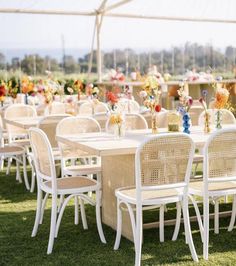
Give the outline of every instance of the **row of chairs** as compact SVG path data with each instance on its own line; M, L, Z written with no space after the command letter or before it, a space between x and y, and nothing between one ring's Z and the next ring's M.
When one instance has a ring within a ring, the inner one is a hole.
M217 200L221 197L227 195L234 195L233 211L229 228L229 231L233 229L236 211L236 141L236 128L219 130L211 136L204 147L204 162L203 175L204 177L202 182L190 182L191 169L195 150L195 146L192 140L188 135L180 133L176 134L163 134L146 139L139 147L135 156L135 187L128 187L117 189L115 193L117 198L117 234L114 249L118 249L121 237L122 219L122 213L125 205L131 217L132 230L134 235L135 259L135 265L140 265L141 261L143 210L145 207L156 206L163 208L166 204L177 203L177 217L173 240L176 240L180 226L181 216L181 208L183 214L186 239L186 243L188 243L193 260L198 262L198 258L193 242L189 220L188 201L192 200L196 209L203 245L203 257L208 260L209 224L209 199ZM30 135L31 143L33 150L38 179L38 199L36 220L32 236L36 235L37 229L42 217L43 207L42 192L48 193L52 194L53 203L52 205L51 226L48 250L48 255L52 250L54 239L57 235L64 209L69 200L73 197L78 197L91 203L91 199L84 193L91 191L96 191L96 212L98 231L102 242L105 243L105 238L102 230L100 216L100 192L101 186L100 182L81 176L56 178L55 165L52 149L45 133L38 129L30 129ZM204 206L203 217L203 224L197 204L194 198L195 196L202 197ZM57 219L57 197L60 195L68 195L61 208ZM77 118L65 118L64 121L73 119ZM159 230L164 234L164 228ZM164 223L159 223L162 228ZM135 218L134 210L137 213ZM59 123L64 123L63 120Z

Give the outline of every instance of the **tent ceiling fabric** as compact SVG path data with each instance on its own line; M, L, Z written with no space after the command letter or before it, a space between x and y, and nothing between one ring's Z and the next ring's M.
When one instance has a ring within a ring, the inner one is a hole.
M63 14L68 15L87 15L89 16L96 15L97 11L103 2L105 5L105 16L138 18L147 18L154 19L198 21L221 22L236 23L236 0L224 0L226 1L218 0L179 0L175 1L171 0L150 0L146 1L140 0L92 0L88 1L80 0L70 0L70 7L69 9L67 0L54 1L40 0L30 0L26 1L20 0L13 0L9 1L5 0L0 2L0 12L11 13L19 13L52 14L59 15Z

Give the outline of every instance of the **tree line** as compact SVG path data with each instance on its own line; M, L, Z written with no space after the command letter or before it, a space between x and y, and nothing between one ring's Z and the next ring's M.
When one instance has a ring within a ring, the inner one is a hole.
M232 46L226 47L224 52L214 47L210 44L204 45L187 43L182 47L173 47L170 49L164 49L157 51L139 53L131 49L126 49L122 50L118 49L108 52L102 52L102 64L104 73L107 69L114 68L120 68L127 74L138 69L142 73L146 73L149 66L152 65L157 65L159 72L163 73L168 72L174 75L183 74L188 69L196 68L199 71L206 71L210 69L217 72L227 72L232 70L236 63L236 48ZM73 73L84 73L88 71L88 65L90 54L86 54L82 57L76 58L70 55L63 55L61 62L56 59L49 56L43 57L37 54L31 55L25 55L23 59L20 59L16 57L11 59L11 62L7 62L3 53L0 53L0 69L13 70L11 71L20 70L29 75L44 75L46 70L53 71L51 72L60 71L68 74ZM96 52L94 50L92 68L92 72L96 72Z

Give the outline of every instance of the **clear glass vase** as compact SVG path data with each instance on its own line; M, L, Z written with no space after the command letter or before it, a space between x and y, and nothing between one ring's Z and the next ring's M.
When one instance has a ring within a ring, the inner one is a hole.
M158 129L157 116L155 113L152 113L151 118L151 122L152 134L154 134L158 133Z
M211 132L210 123L211 114L210 113L206 111L204 115L204 133L210 133Z
M216 129L221 129L222 127L222 123L221 125L222 121L222 111L219 109L218 109L215 114Z

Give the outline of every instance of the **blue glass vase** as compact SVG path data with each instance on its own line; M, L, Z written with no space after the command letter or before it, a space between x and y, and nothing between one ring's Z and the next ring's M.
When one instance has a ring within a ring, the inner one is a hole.
M183 132L189 134L190 134L190 129L189 131L190 125L190 118L191 120L189 113L188 114L187 112L183 114Z

